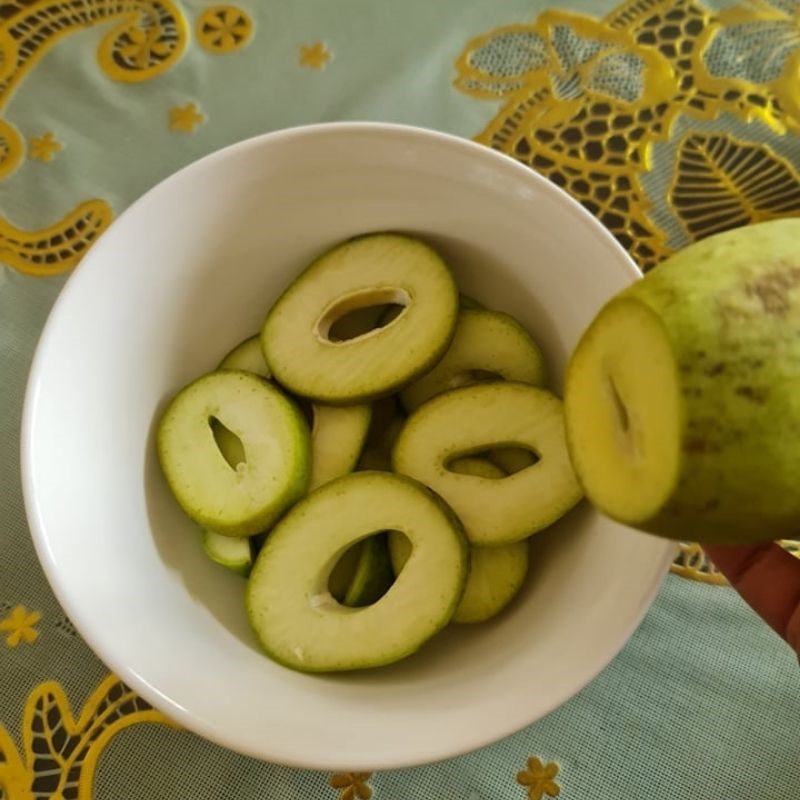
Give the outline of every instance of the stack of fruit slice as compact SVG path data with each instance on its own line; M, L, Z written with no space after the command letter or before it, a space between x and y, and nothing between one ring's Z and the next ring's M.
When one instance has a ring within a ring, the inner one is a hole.
M184 511L202 527L205 551L218 564L248 576L246 603L250 622L267 655L290 667L309 672L366 668L390 663L414 652L446 624L484 622L506 608L523 586L528 570L528 537L552 524L582 497L568 457L561 400L546 389L542 351L518 322L459 294L450 269L430 246L407 236L380 234L355 238L336 247L309 266L271 307L261 332L234 348L217 369L178 392L160 421L158 443L160 461L169 485Z

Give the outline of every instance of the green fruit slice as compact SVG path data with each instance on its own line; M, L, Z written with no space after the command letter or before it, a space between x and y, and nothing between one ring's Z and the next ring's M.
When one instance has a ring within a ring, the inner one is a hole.
M238 574L245 576L249 574L253 561L253 556L250 537L234 537L221 535L205 529L202 534L202 543L205 553L216 563Z
M309 471L309 434L303 415L278 389L250 373L238 371L218 371L203 376L179 392L168 406L159 423L157 435L158 454L163 472L175 497L186 513L203 527L228 536L250 536L268 528L282 512L306 491ZM210 423L214 418L237 437L244 447L245 460L232 468L218 447Z
M309 492L334 479L350 472L356 467L365 442L370 423L371 409L369 405L338 407L314 404L312 408L312 424L311 439L312 453Z
M493 450L489 454L489 460L503 471L507 475L512 475L535 464L536 460L535 456L529 451L519 448L498 448Z
M337 562L330 575L328 586L331 595L340 603L349 607L362 607L376 602L389 588L395 579L389 555L386 534L381 533L358 542L348 549Z
M256 335L243 341L229 352L220 363L218 369L237 370L246 371L267 379L271 377L270 371L265 361L261 347L260 336Z
M500 468L489 460L483 458L469 457L464 457L453 460L449 464L449 469L453 472L460 474L471 475L491 479L501 479L506 477L506 473Z
M484 622L494 617L507 607L523 587L528 572L529 556L529 544L527 540L514 543L492 547L472 546L470 553L470 572L468 581L460 603L453 616L453 622L465 624Z
M438 396L421 406L406 422L394 447L392 461L396 471L414 478L429 486L449 504L462 521L472 544L494 545L518 541L550 525L580 500L581 491L569 460L565 438L562 403L554 394L542 389L513 382L494 382L457 389ZM498 447L521 447L536 453L539 459L535 465L501 480L458 474L447 468L452 461L463 456Z
M343 600L344 605L350 607L361 607L373 604L388 591L394 581L394 575L389 554L386 534L379 534L365 540L349 586Z
M405 421L403 417L396 417L389 425L379 439L366 447L359 461L359 468L363 470L367 469L387 471L392 471L391 451Z
M571 454L589 500L606 514L626 524L667 537L711 544L736 544L792 537L800 528L800 452L796 435L800 428L800 219L783 219L743 227L703 239L681 250L610 301L599 313L578 344L567 368L565 403Z
M359 461L358 467L362 470L372 470L391 471L391 450L402 426L405 421L405 417L401 412L395 396L383 398L372 404L372 418L366 445Z
M311 475L309 486L310 491L335 478L347 474L355 468L364 445L372 414L370 405L336 407L311 404L312 425L311 436ZM220 364L220 369L241 369L269 379L270 373L262 352L259 335L245 340L232 350ZM226 428L215 427L215 435L219 447L229 464L236 465L243 459L241 444Z
M510 544L488 547L472 545L470 549L470 569L463 595L453 616L453 623L473 623L485 621L495 616L511 602L523 585L528 571L529 546L526 540ZM506 474L486 459L466 457L451 462L450 469L460 474L470 475L492 479L502 479ZM392 566L395 575L399 575L410 554L410 544L404 535L394 531L389 533L389 548Z
M339 603L343 603L358 566L364 546L366 540L358 542L346 550L334 566L329 577L328 588L330 593Z
M387 308L383 305L376 305L356 309L337 320L330 327L329 334L332 341L345 341L365 335L372 330L385 324L382 320Z
M571 456L589 497L601 511L627 524L641 523L656 514L679 479L681 404L678 387L678 369L671 352L666 331L657 316L644 305L627 300L616 300L605 307L582 339L569 364L566 386L566 407Z
M412 411L431 398L450 389L475 383L490 377L538 385L543 385L545 378L544 361L540 348L520 324L508 315L497 312L467 309L459 312L455 335L448 351L434 368L400 393L405 408Z
M311 264L280 297L267 316L261 335L262 346L276 379L298 395L334 405L351 404L390 393L429 369L447 349L454 331L458 302L456 287L448 267L432 249L421 242L405 236L383 234L357 238L336 247ZM330 341L329 332L336 319L353 310L384 303L397 303L406 307L402 314L387 325L347 341Z
M439 499L413 480L388 473L366 472L345 476L320 488L290 510L268 537L249 578L246 596L249 620L266 653L282 664L301 671L316 672L360 669L390 664L416 651L449 621L459 601L466 580L468 547L457 519ZM402 574L378 602L363 608L347 608L337 603L328 591L329 574L336 561L353 544L383 530L399 530L411 540L413 551Z
M488 547L474 545L470 547L470 569L464 592L452 619L455 623L475 623L489 620L509 605L524 584L528 572L529 546L527 540L510 544ZM410 545L405 536L396 532L389 532L389 548L394 575L399 575L410 554Z

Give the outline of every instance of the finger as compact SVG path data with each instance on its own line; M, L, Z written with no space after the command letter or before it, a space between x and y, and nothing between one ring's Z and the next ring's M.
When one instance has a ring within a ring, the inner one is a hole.
M716 546L705 546L706 551L714 563L753 609L800 654L800 561L775 543L762 543L757 545L728 547Z

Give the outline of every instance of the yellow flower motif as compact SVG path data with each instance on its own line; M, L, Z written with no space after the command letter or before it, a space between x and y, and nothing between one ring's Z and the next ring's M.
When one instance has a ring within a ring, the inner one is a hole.
M300 64L307 67L318 70L324 69L332 55L328 49L324 42L317 42L312 45L305 45L300 47Z
M146 69L152 61L167 56L171 51L169 43L161 40L163 32L160 25L154 25L146 29L136 27L130 28L127 32L128 44L123 45L119 51L121 56L129 62L133 63L137 69Z
M359 772L357 773L337 773L332 776L329 781L331 788L340 789L339 800L369 800L372 796L372 790L368 783L372 773L366 772Z
M0 724L0 796L9 800L33 800L37 798L91 800L94 796L94 779L99 758L116 735L127 728L144 723L160 723L174 728L174 724L152 708L111 674L92 693L79 716L74 716L64 689L55 682L44 683L34 689L26 703L19 737L23 747L19 750L9 732Z
M552 762L545 765L537 757L530 757L527 762L528 769L518 773L517 780L520 785L528 787L528 800L541 800L545 793L550 797L557 797L560 793L560 787L554 780L559 771L558 765Z
M234 51L247 45L252 36L253 30L252 20L244 10L231 6L214 6L203 11L198 18L196 24L196 33L199 44L207 51L220 54Z
M31 158L45 162L51 161L56 153L63 149L62 144L57 140L52 132L48 132L43 135L31 138L29 142L29 154Z
M34 627L43 617L39 611L29 611L25 606L19 605L13 609L7 617L0 621L0 632L7 633L6 640L7 647L16 648L23 640L28 643L33 643L40 635Z
M205 121L205 117L200 111L195 103L190 103L183 106L176 106L171 108L169 113L170 127L171 130L189 133L193 132L194 128Z

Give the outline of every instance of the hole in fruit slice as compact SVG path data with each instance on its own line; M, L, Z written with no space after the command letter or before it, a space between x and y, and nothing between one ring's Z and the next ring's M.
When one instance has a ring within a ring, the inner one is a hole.
M386 532L379 532L357 542L345 551L334 566L328 580L328 591L342 605L355 608L371 605L385 595L395 580L390 559Z
M212 416L208 419L216 444L227 463L232 469L236 470L240 464L246 464L246 459L245 450L242 442L239 437L223 424L217 417Z
M456 473L491 479L501 479L515 474L539 462L540 458L539 454L528 448L515 445L499 445L490 449L485 449L455 455L446 461L445 468L450 471Z
M351 341L363 337L392 323L402 315L411 298L405 290L387 288L363 290L338 299L325 310L316 324L316 335L323 340L336 343Z
M608 374L608 384L619 424L623 432L627 434L630 430L630 417L626 406L622 399L617 386L612 376Z
M509 476L514 475L523 470L535 465L540 462L541 458L540 454L529 448L512 445L511 446L499 447L493 449L487 453L487 458L505 472Z

